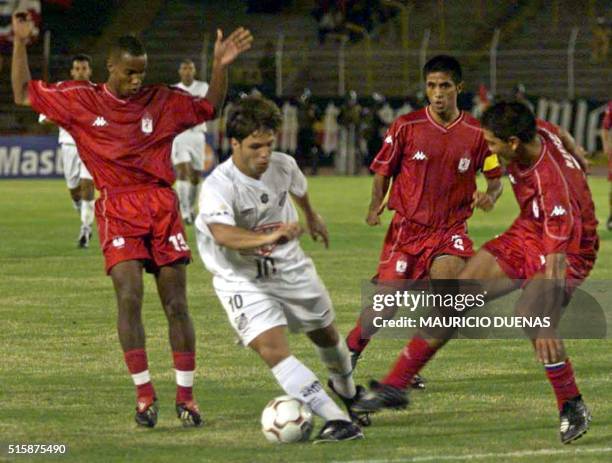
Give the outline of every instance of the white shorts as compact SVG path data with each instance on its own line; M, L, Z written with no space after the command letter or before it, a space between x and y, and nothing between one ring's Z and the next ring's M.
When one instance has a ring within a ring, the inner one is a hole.
M81 179L92 180L92 176L80 159L79 154L75 145L67 144L61 144L61 152L64 174L67 186L70 189L74 189L78 187Z
M205 133L189 130L188 130L175 137L172 147L172 164L175 165L182 163L190 163L193 169L199 171L204 171L205 141Z
M318 276L312 264L293 279L274 280L261 284L258 291L253 291L253 285L244 285L249 289L241 290L237 284L235 290L225 289L233 285L215 284L215 290L225 310L229 320L244 346L248 346L257 336L270 329L279 326L288 326L292 332L308 332L329 326L336 319L331 300L324 285ZM218 287L224 285L224 290Z

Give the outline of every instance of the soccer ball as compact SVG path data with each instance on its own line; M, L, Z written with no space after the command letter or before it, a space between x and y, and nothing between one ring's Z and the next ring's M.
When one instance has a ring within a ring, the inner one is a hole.
M290 443L304 441L308 440L313 428L313 415L308 405L288 395L284 395L271 400L264 409L261 416L262 432L268 441L274 443Z

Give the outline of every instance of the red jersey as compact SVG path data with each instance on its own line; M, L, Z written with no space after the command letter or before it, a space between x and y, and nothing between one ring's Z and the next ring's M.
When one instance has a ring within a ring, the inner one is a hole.
M514 162L510 163L506 169L521 211L515 222L519 222L538 237L544 255L555 253L580 254L584 251L591 252L597 241L596 229L597 225L592 198L585 176L576 160L564 149L560 139L549 131L538 128L537 133L542 143L541 153L535 164L526 169Z
M174 137L189 128L211 119L214 114L214 108L206 98L195 98L180 90L161 85L144 86L138 94L122 99L113 95L104 84L79 81L70 81L51 84L31 79L28 86L29 98L34 110L43 114L67 130L75 140L80 156L93 178L96 186L100 190L156 184L163 186L171 186L175 180L171 159L171 148Z
M612 101L609 101L604 114L604 118L602 124L602 128L606 130L610 130L612 127Z
M544 129L554 134L555 135L559 136L559 127L556 125L548 121L541 119L537 118L539 119L536 119L536 127L540 129Z
M408 220L429 227L448 228L469 218L472 213L471 203L473 194L476 190L476 173L482 170L488 178L501 177L501 169L496 156L491 154L487 147L478 121L463 111L449 127L444 127L433 120L427 107L400 117L395 120L386 134L383 145L370 167L374 172L387 177L393 177L393 181L388 206Z

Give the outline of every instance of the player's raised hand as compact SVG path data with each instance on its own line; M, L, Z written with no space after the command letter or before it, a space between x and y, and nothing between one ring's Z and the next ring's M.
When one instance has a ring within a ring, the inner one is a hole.
M493 209L494 205L494 201L492 197L488 194L480 191L476 191L473 195L472 208L479 208L487 212Z
M319 237L323 242L325 248L329 248L329 236L327 228L325 223L323 219L320 215L315 213L315 214L307 218L307 224L308 230L311 236L314 241L318 241Z
M223 33L221 29L217 29L217 36L214 48L214 59L223 66L226 66L230 64L242 53L250 48L252 44L253 38L249 30L242 27L240 27L230 34L227 38L223 39Z
M12 14L12 27L15 40L26 42L34 35L34 22L33 22L30 14L22 11L18 11Z

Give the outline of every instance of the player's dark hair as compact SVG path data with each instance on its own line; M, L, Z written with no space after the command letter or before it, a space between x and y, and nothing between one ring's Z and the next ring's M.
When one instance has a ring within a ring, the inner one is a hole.
M193 64L195 67L195 64L193 60L188 58L185 58L180 61L180 65L186 65Z
M132 56L141 56L146 55L146 51L143 44L139 39L132 35L126 35L118 38L114 42L111 46L109 56L115 58L121 55L121 54L126 53Z
M461 65L457 59L448 55L437 55L427 61L423 68L423 76L425 80L430 73L441 72L449 74L454 83L457 84L463 82Z
M75 61L82 62L87 62L91 67L92 63L92 57L86 54L77 54L72 57L71 63L74 63Z
M240 142L255 132L272 130L276 132L282 123L282 119L280 111L276 104L270 100L260 96L250 96L238 100L234 107L230 111L226 124L226 134L228 138L234 138Z
M536 134L536 121L533 112L524 104L517 102L508 102L502 101L488 108L482 115L481 120L483 127L490 131L498 138L504 141L508 141L511 136L515 136L523 142L529 142L533 140Z

